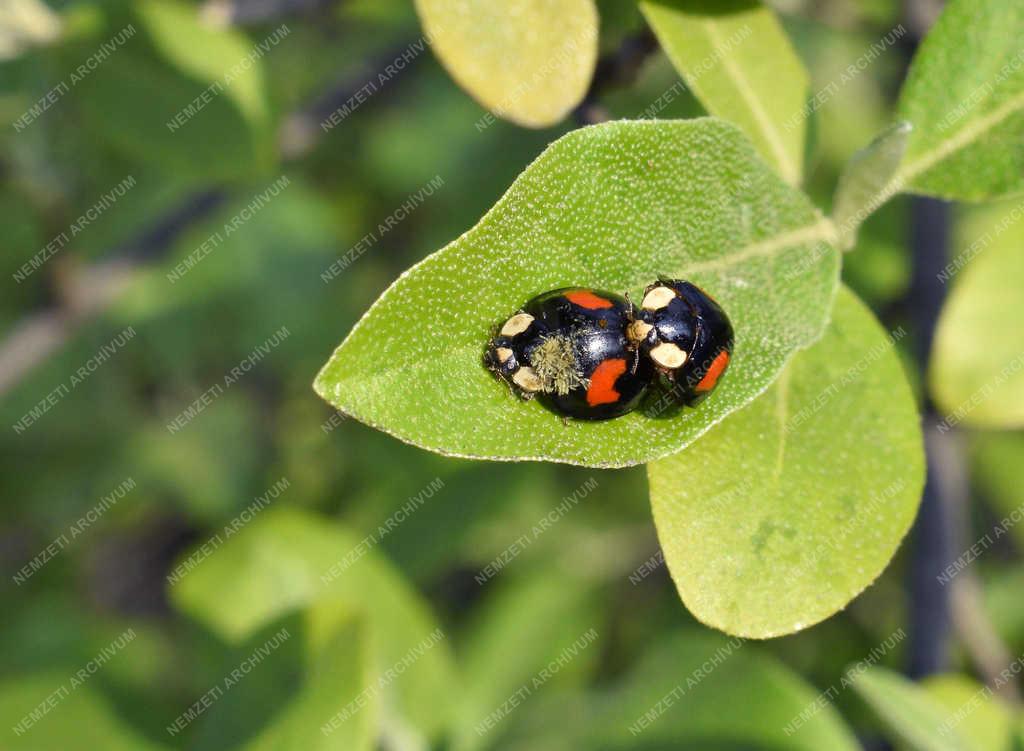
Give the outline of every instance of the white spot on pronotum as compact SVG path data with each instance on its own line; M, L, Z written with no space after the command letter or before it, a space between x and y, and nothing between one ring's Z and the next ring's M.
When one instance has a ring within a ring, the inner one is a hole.
M500 332L502 336L513 337L527 330L534 320L534 317L525 313L519 313L510 318L504 325Z
M503 364L511 358L514 352L511 349L503 347L499 347L496 351L499 363Z
M629 324L627 328L627 338L632 342L636 343L645 340L647 335L653 328L653 326L641 320L636 320Z
M657 286L649 291L644 297L642 303L642 308L648 310L657 310L665 307L674 299L676 295L675 291L666 286Z
M662 367L670 369L676 369L683 365L687 359L687 353L675 344L665 342L651 349L650 355L652 359L657 364Z
M542 390L542 384L541 380L533 369L529 365L518 369L512 378L513 382L522 389L527 392L536 392Z

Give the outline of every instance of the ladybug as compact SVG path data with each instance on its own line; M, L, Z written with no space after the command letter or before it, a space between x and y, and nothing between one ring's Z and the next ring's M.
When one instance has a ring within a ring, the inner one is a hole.
M682 280L660 279L646 288L639 310L632 310L626 333L630 345L636 347L644 358L650 360L659 377L679 402L693 407L708 396L718 383L728 366L734 345L734 334L729 318L715 300L694 284Z
M630 306L624 297L608 292L585 288L562 288L538 295L525 304L521 310L506 321L489 344L484 363L525 399L537 397L544 406L561 415L586 420L611 419L630 412L638 406L654 378L654 369L650 360L639 356L638 348L630 343L626 332L631 320Z

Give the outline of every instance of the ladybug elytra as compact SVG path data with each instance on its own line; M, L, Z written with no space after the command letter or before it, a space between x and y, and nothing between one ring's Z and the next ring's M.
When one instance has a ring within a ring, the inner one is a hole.
M664 377L679 401L693 407L711 393L728 366L734 343L733 329L727 316L717 302L698 287L686 281L662 279L646 288L640 308L626 331L630 342L652 361L659 374Z

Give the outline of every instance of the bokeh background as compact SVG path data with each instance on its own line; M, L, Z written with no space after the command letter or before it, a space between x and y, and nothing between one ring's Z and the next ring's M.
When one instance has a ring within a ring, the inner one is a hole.
M400 722L387 701L372 712L372 734L384 748L582 748L602 742L618 748L711 748L712 728L757 715L776 691L748 692L742 670L698 700L678 702L648 735L605 727L617 706L635 706L630 722L690 671L672 657L689 643L709 654L729 641L693 621L660 562L642 468L606 471L539 464L481 463L438 457L334 414L310 389L317 370L363 312L400 272L471 227L546 144L592 117L635 117L675 86L662 118L701 115L631 2L600 2L602 58L613 67L588 107L556 127L532 131L501 121L478 128L485 111L451 80L427 47L410 0L204 2L150 8L144 3L3 0L28 16L0 9L0 435L0 614L0 748L229 748L253 741L277 722L312 680L302 645L320 637L294 608L312 577L295 558L323 546L326 562L351 552L342 541L374 539L360 562L387 575L346 596L345 612L372 610L360 639L381 639L411 612L444 630L442 679L423 679L421 726ZM1019 505L1024 439L1018 433L958 433L948 465L964 498L952 529L915 530L883 577L839 614L797 635L743 646L783 688L800 681L812 699L901 628L905 634L877 663L914 674L950 669L977 674L977 643L1012 656L1024 652L1024 607L1019 600L1024 524L995 542L968 571L967 625L949 596L921 594L957 539L969 543ZM778 3L776 7L818 90L901 22L909 33L821 107L811 121L808 192L826 209L844 161L887 125L916 36L927 22L891 0ZM915 201L900 196L866 222L858 252L847 257L843 276L889 327L917 325L912 277ZM177 734L166 729L267 637L243 632L267 612L268 634L290 622L295 639ZM264 535L288 544L215 550L172 586L175 567L247 512ZM959 252L1012 206L1004 202L981 207L926 208L949 228L950 252ZM24 733L13 731L18 721L128 630L136 636ZM887 747L879 721L853 691L842 690L833 704L868 749ZM166 122L263 41L266 48L255 64L175 130ZM357 243L437 176L444 184L367 247ZM591 627L599 638L538 687L534 676ZM136 33L72 86L76 68L130 24ZM485 735L473 729L524 684L529 695ZM714 748L807 748L777 728L773 737ZM311 712L309 749L338 739L319 730L337 708ZM319 123L371 83L377 86L335 127ZM900 343L912 380L920 380L916 348L927 330ZM539 536L534 525L576 492L577 503ZM179 429L168 428L205 392L211 400ZM96 505L127 480L135 487L97 514ZM26 123L23 114L60 85L54 100ZM345 271L325 282L321 274L348 252ZM59 246L26 275L25 264L56 240ZM404 55L409 59L382 84L378 74ZM224 377L249 358L250 366L227 386ZM265 494L284 478L287 487L274 499Z

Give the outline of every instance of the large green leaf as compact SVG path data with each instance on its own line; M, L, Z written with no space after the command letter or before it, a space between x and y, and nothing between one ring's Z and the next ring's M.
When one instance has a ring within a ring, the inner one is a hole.
M417 656L398 678L386 686L385 701L393 715L430 737L446 725L453 700L454 670L446 641L429 638L437 632L437 624L425 606L373 548L374 543L308 514L283 510L264 510L239 532L222 540L206 558L200 548L194 555L202 556L197 564L180 578L170 592L179 608L197 618L230 642L238 642L277 617L296 608L309 608L315 631L312 641L318 650L352 613L364 613L378 647L374 662L381 674L416 651Z
M913 125L904 163L898 174L899 183L913 191L951 199L978 200L1020 190L1024 185L1024 49L1020 48L1024 32L1024 4L1002 0L951 0L915 55L900 97L899 116Z
M998 238L993 228L990 243L983 245L962 273L943 309L936 332L929 372L931 391L940 409L945 413L948 427L961 423L977 426L1005 428L1024 426L1024 304L1021 300L1021 290L1024 285L1024 255L1012 235L1005 234Z
M762 154L790 184L798 184L802 177L806 119L804 109L809 77L773 12L754 0L645 0L640 6L667 54L690 88L709 113L731 121L743 128Z
M528 127L545 127L558 122L581 101L588 87L597 58L598 16L593 0L505 0L501 2L486 0L415 0L428 40L454 79L493 114ZM491 121L482 119L478 126L485 127Z
M818 692L772 658L758 652L758 648L742 641L695 630L672 635L654 647L620 683L593 704L588 722L589 742L582 747L600 749L699 749L819 751L856 751L860 747L834 707L818 705Z
M925 474L917 408L890 340L864 305L845 289L837 300L831 325L820 343L798 355L772 388L742 412L735 414L686 451L648 465L654 516L665 558L683 600L699 620L727 632L750 637L768 637L797 631L833 614L871 583L886 566L914 518Z
M508 460L539 459L597 466L622 466L640 463L678 451L732 411L748 403L771 383L792 353L817 339L826 321L837 281L838 256L828 242L833 230L802 193L786 185L759 158L736 127L712 118L689 121L614 122L573 131L550 146L473 229L402 275L371 307L316 378L316 392L340 409L409 443L450 455ZM483 368L482 355L493 330L535 295L554 288L578 285L640 294L659 274L691 279L714 295L731 316L737 336L734 361L716 392L697 409L657 420L638 411L611 422L566 424L535 402L523 403Z
M895 740L899 741L913 751L998 751L990 747L978 745L969 733L971 725L964 727L955 722L947 707L948 697L939 702L921 688L902 676L884 668L873 666L858 674L852 684L858 693L874 711Z

